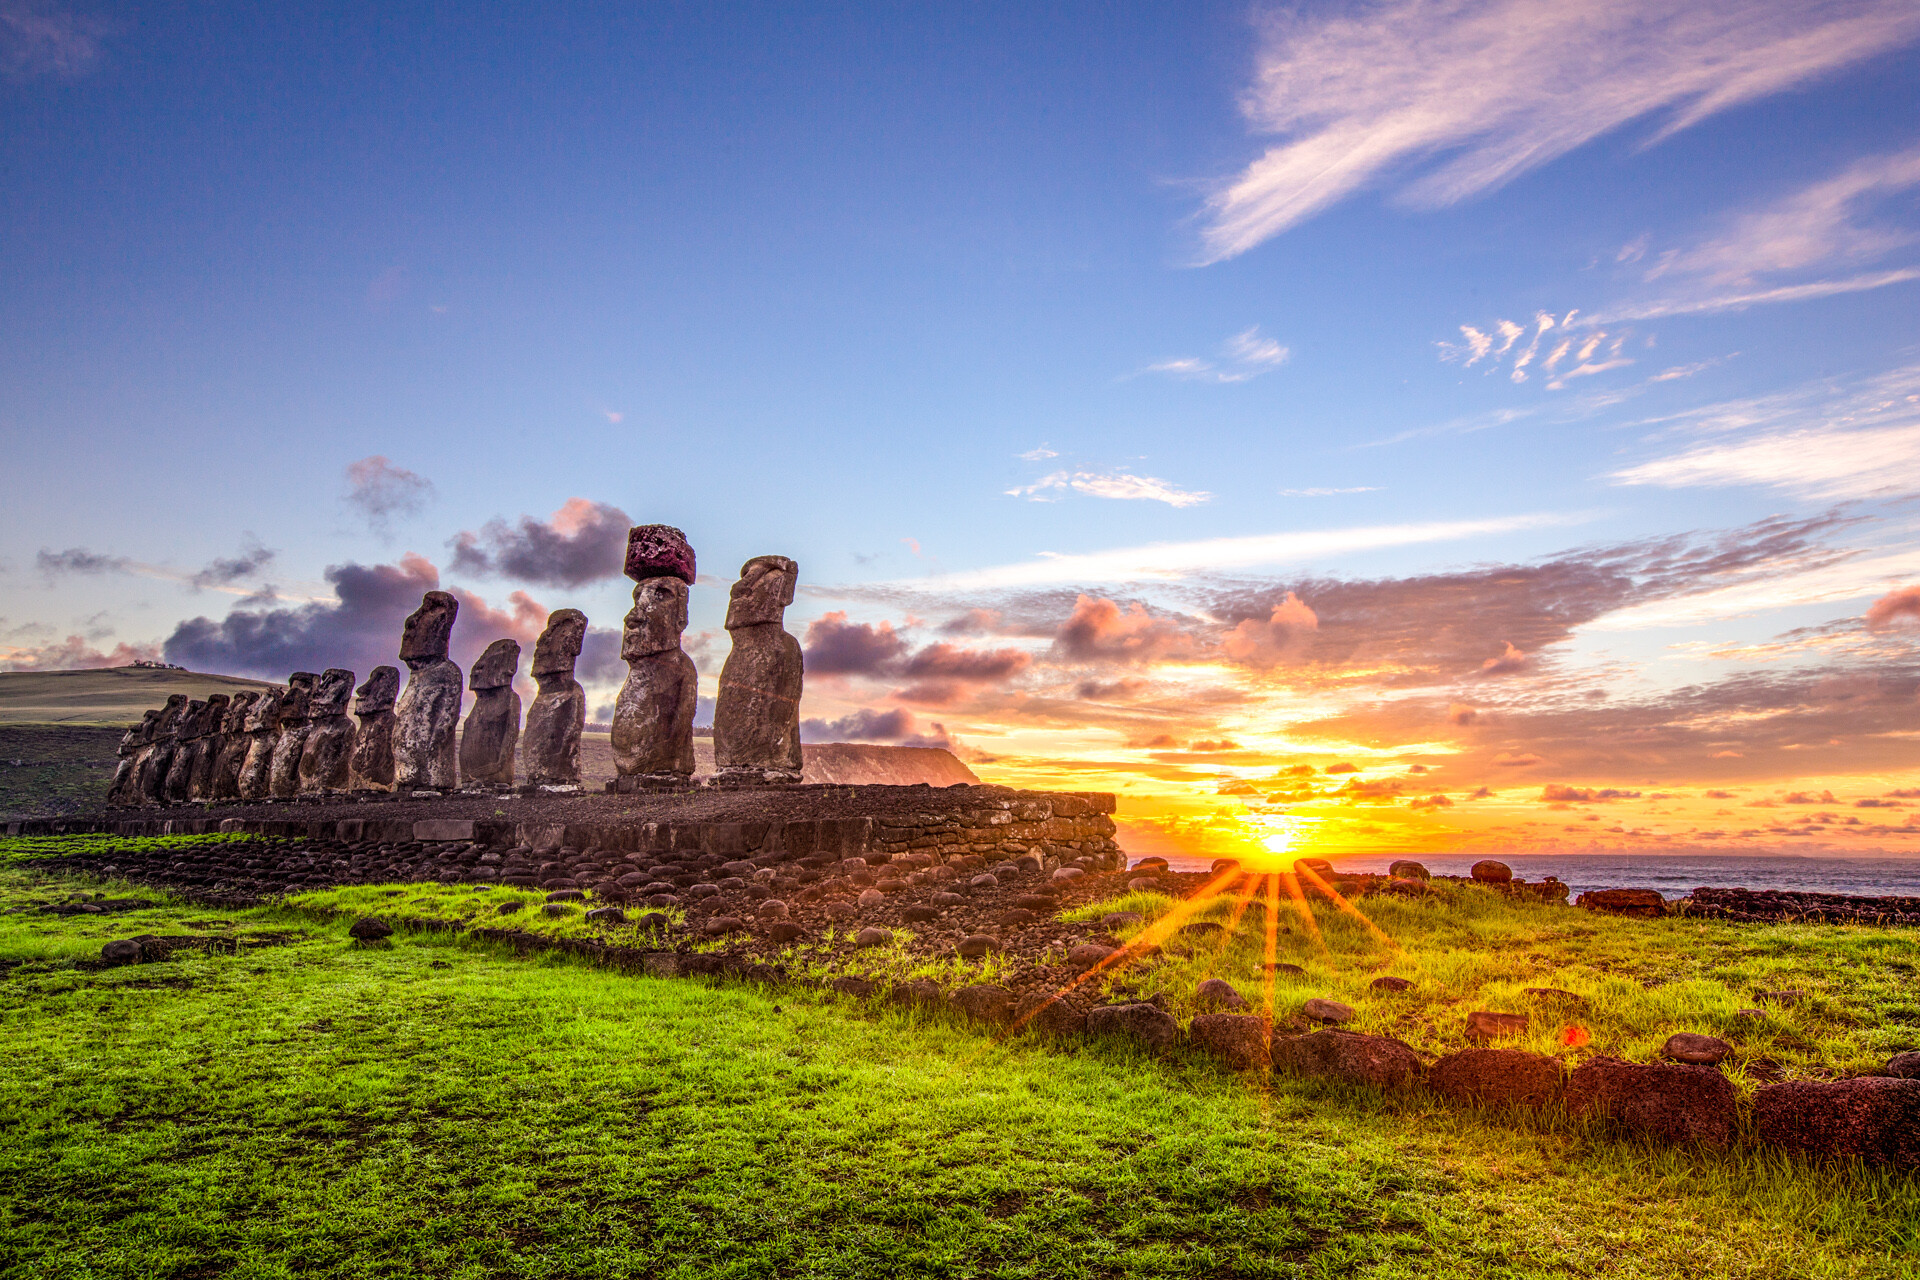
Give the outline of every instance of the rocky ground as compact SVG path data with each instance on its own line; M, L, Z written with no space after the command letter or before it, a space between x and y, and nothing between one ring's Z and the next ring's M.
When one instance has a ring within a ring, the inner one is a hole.
M1875 897L1773 890L1757 891L1740 888L1695 888L1688 901L1688 914L1742 921L1799 921L1833 923L1920 925L1920 898L1895 896Z

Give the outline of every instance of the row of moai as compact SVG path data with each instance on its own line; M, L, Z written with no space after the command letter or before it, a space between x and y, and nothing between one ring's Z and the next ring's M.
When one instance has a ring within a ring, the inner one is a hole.
M249 802L360 793L509 789L515 785L517 758L531 788L560 793L580 790L580 744L587 702L573 671L586 637L588 618L575 608L553 612L535 646L532 674L539 690L521 726L521 698L512 688L522 652L516 640L500 639L488 646L466 679L447 653L459 602L447 592L431 591L404 625L399 656L410 672L403 691L397 667L379 666L355 689L352 671L295 672L285 686L192 700L176 693L124 735L108 803L126 806L232 801ZM697 670L681 645L695 573L695 554L678 528L647 524L630 529L624 570L636 583L620 654L630 670L616 700L611 735L620 791L687 787L693 774ZM784 630L783 613L795 596L798 566L785 556L749 559L731 591L726 623L734 644L721 672L714 727L717 786L772 785L799 782L802 760L798 731L803 662L798 641ZM463 684L476 695L463 727L459 726Z

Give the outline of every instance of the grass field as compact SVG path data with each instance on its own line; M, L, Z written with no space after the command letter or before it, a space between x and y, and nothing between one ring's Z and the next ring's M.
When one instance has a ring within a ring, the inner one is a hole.
M1301 1083L1236 1076L1179 1056L1152 1062L1110 1045L1005 1044L951 1021L797 991L622 976L559 958L524 959L446 934L401 932L387 945L352 944L340 918L284 907L224 912L170 901L148 889L49 878L16 860L0 866L0 1025L10 1070L0 1080L0 1273L10 1277L373 1275L518 1276L1907 1276L1920 1249L1920 1192L1910 1178L1738 1150L1725 1156L1666 1151L1448 1111L1420 1095L1394 1101ZM103 940L139 933L215 940L162 962L112 969L90 967ZM155 908L109 918L15 910L93 893L156 899Z

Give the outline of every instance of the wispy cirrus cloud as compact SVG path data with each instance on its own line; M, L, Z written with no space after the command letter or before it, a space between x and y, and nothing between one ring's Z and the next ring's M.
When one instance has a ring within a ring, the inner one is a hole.
M1159 501L1175 507L1185 507L1208 502L1212 495L1204 491L1182 489L1162 479L1119 471L1105 473L1063 470L1052 473L1031 484L1006 490L1008 496L1024 497L1034 501L1049 501L1059 494L1073 491L1105 499Z
M20 81L41 76L71 78L83 75L98 63L101 53L100 39L108 32L105 23L38 0L0 0L0 75Z
M1232 258L1372 184L1399 180L1399 200L1415 207L1441 207L1489 190L1634 120L1667 112L1654 142L1734 106L1781 92L1920 36L1920 11L1905 0L1851 0L1815 5L1786 0L1732 0L1707 6L1672 0L1569 0L1545 6L1529 0L1392 0L1337 14L1277 13L1267 18L1254 84L1243 94L1242 109L1256 130L1285 138L1210 197L1201 236L1203 264ZM1449 158L1403 178L1405 169L1444 152Z
M1572 381L1636 364L1635 358L1622 354L1631 333L1573 327L1578 309L1560 317L1548 312L1538 312L1530 323L1523 325L1503 318L1484 329L1470 325L1460 325L1461 343L1438 342L1442 361L1456 361L1469 368L1484 362L1489 370L1505 366L1511 381L1522 384L1530 379L1529 369L1538 359L1536 373L1546 378L1547 390L1562 390Z
M1231 337L1223 346L1220 355L1215 359L1184 357L1158 362L1147 367L1144 371L1183 379L1225 383L1245 382L1279 367L1290 358L1290 350L1279 342L1261 335L1257 325Z

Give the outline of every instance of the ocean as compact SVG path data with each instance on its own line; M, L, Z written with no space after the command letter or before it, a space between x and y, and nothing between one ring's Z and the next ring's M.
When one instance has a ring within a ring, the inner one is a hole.
M1920 896L1920 859L1775 856L1618 854L1614 855L1501 855L1496 858L1512 868L1515 876L1532 882L1553 876L1568 884L1573 893L1602 888L1653 888L1669 899L1683 897L1700 887L1794 890L1866 896ZM1414 858L1434 874L1465 876L1482 855L1434 855ZM1339 857L1332 860L1337 870L1384 873L1392 862L1405 855ZM1210 859L1171 857L1167 860L1177 871L1207 870Z

